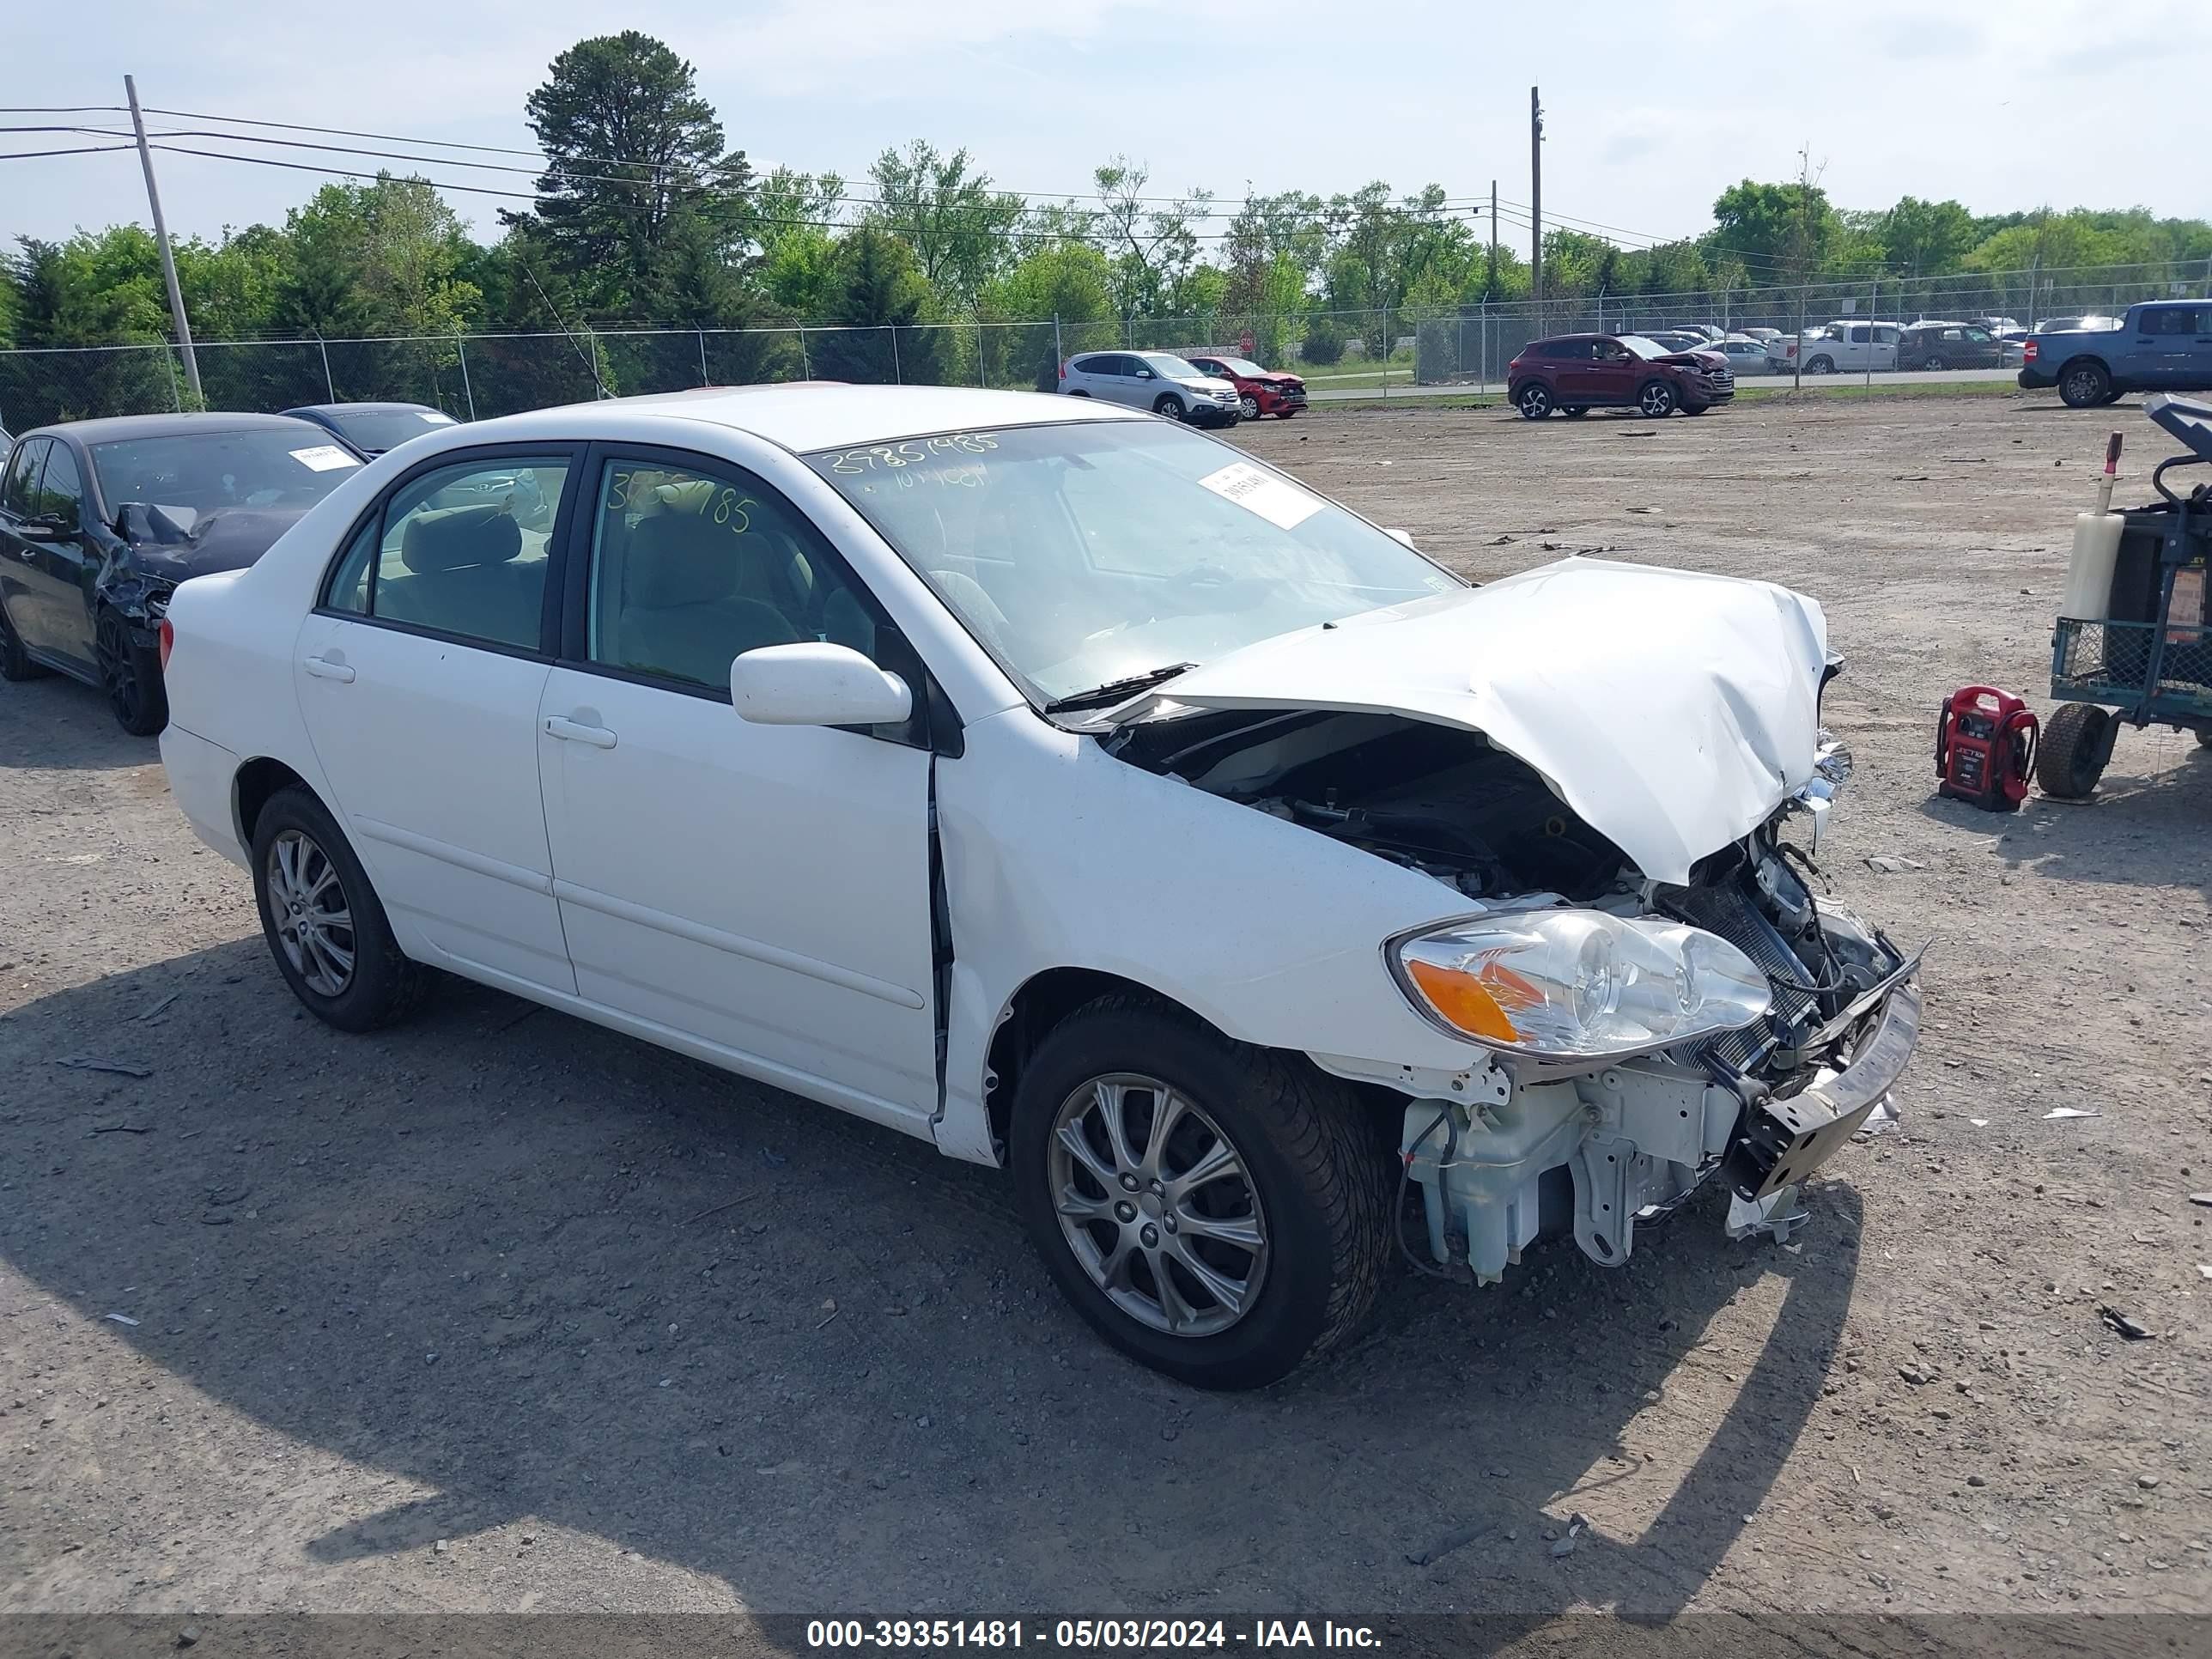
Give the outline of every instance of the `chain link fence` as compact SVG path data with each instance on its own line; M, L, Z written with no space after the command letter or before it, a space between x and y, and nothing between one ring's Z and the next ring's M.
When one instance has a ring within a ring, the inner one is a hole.
M794 326L758 330L621 329L352 339L199 341L196 349L205 408L268 410L325 402L403 401L432 405L462 421L611 396L804 380L1052 390L1065 359L1085 350L1125 349L1242 356L1303 374L1316 396L1388 397L1431 388L1492 388L1531 340L1571 331L1622 333L1694 325L1795 331L1839 319L1991 321L2025 328L2062 316L2117 314L2136 301L2212 295L2212 262L2197 264L2000 272L1666 295L1616 295L1439 307L1141 318L1082 323L996 318L913 326ZM192 404L179 353L167 343L0 350L0 423L15 431L55 421L185 409Z

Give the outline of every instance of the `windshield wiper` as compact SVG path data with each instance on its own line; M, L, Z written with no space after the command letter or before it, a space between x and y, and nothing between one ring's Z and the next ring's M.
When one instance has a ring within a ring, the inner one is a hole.
M1195 662L1185 661L1158 667L1048 701L1042 707L1047 714L1112 703L1182 674L1198 665Z

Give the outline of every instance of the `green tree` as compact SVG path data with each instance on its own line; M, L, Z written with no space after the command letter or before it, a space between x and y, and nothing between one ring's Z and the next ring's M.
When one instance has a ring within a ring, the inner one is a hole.
M1891 259L1908 276L1942 274L1958 269L1958 262L1978 241L1973 217L1963 205L1954 200L1931 202L1905 195L1881 218L1879 234Z
M1732 255L1753 270L1819 269L1841 228L1825 191L1808 179L1778 184L1760 184L1747 179L1723 191L1715 202L1711 250L1717 253Z
M724 133L711 106L696 92L695 68L656 39L631 30L580 41L553 59L547 79L526 100L526 118L550 162L537 185L536 222L556 264L580 283L601 310L624 310L660 287L660 266L678 226L696 219L728 246L744 234L752 173L743 150L724 153Z
M1170 198L1148 198L1149 170L1119 155L1093 171L1098 207L1092 231L1109 258L1116 308L1125 324L1136 318L1168 313L1177 289L1198 261L1199 244L1193 221L1204 217L1211 204L1210 193L1200 191Z
M838 240L832 273L833 305L826 320L843 325L843 331L808 334L808 349L817 378L884 383L896 380L927 385L941 379L945 351L939 331L917 326L935 320L931 293L910 246L877 225L863 223Z
M946 155L926 141L916 139L902 152L887 148L868 170L878 197L866 218L902 238L914 250L921 273L938 295L956 305L970 305L990 277L1007 262L1012 231L1024 212L1020 198L992 190L988 175L975 169L964 147Z

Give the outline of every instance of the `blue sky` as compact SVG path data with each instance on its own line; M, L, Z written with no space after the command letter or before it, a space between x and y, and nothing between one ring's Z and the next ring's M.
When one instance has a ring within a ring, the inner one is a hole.
M969 149L1001 185L1043 195L1085 191L1092 166L1120 152L1149 167L1154 191L1347 190L1379 177L1406 191L1435 180L1453 197L1528 201L1528 87L1540 82L1547 110L1545 200L1549 211L1657 239L1703 228L1717 191L1739 177L1787 178L1805 146L1839 205L1884 206L1903 192L1959 198L1975 210L2142 204L2166 214L2212 215L2212 176L2182 148L2155 137L2155 88L2212 85L2212 35L2203 0L1887 0L1809 8L1756 0L1601 0L1576 7L1343 0L639 0L618 11L573 0L381 0L365 7L309 7L288 0L98 0L35 14L37 76L7 77L22 103L118 104L126 69L154 106L489 144L528 145L521 105L555 53L582 35L630 26L659 35L694 63L730 137L757 161L860 173L881 149L918 137ZM0 164L0 239L146 217L136 156L122 152ZM156 157L172 229L200 234L281 216L319 182L308 173L172 155ZM454 206L489 233L496 202L454 194ZM0 149L105 141L14 133ZM525 179L444 167L432 176L527 186ZM289 159L374 167L379 163L268 149ZM9 122L123 118L7 116Z

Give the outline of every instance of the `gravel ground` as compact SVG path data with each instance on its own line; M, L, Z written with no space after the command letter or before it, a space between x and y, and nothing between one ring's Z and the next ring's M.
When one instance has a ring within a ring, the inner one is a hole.
M1688 1209L1610 1272L1558 1245L1486 1293L1395 1276L1368 1332L1345 1351L1261 1395L1199 1395L1133 1367L1090 1340L1028 1251L999 1178L896 1136L497 994L453 983L412 1027L356 1039L305 1018L266 962L244 875L197 845L168 802L152 744L121 737L93 693L53 679L0 690L0 1610L185 1614L192 1610L1325 1611L1796 1609L2197 1611L2212 1609L2212 1458L2207 1434L2208 1146L2212 754L2175 733L2125 733L2096 802L1992 817L1932 798L1930 729L1940 695L1970 680L2041 690L2071 514L2086 503L2106 422L2016 398L1748 405L1699 419L1523 422L1494 411L1316 412L1239 440L1482 577L1581 551L1769 577L1815 594L1851 665L1827 706L1860 759L1827 858L1838 892L1929 956L1929 1022L1899 1130L1838 1156L1789 1247L1727 1243L1712 1202ZM1578 1510L1591 1524L1564 1558L1545 1539ZM2136 414L2119 412L2136 456L2164 448ZM83 1056L143 1068L144 1078L68 1066ZM2124 1341L2106 1306L2154 1333Z

